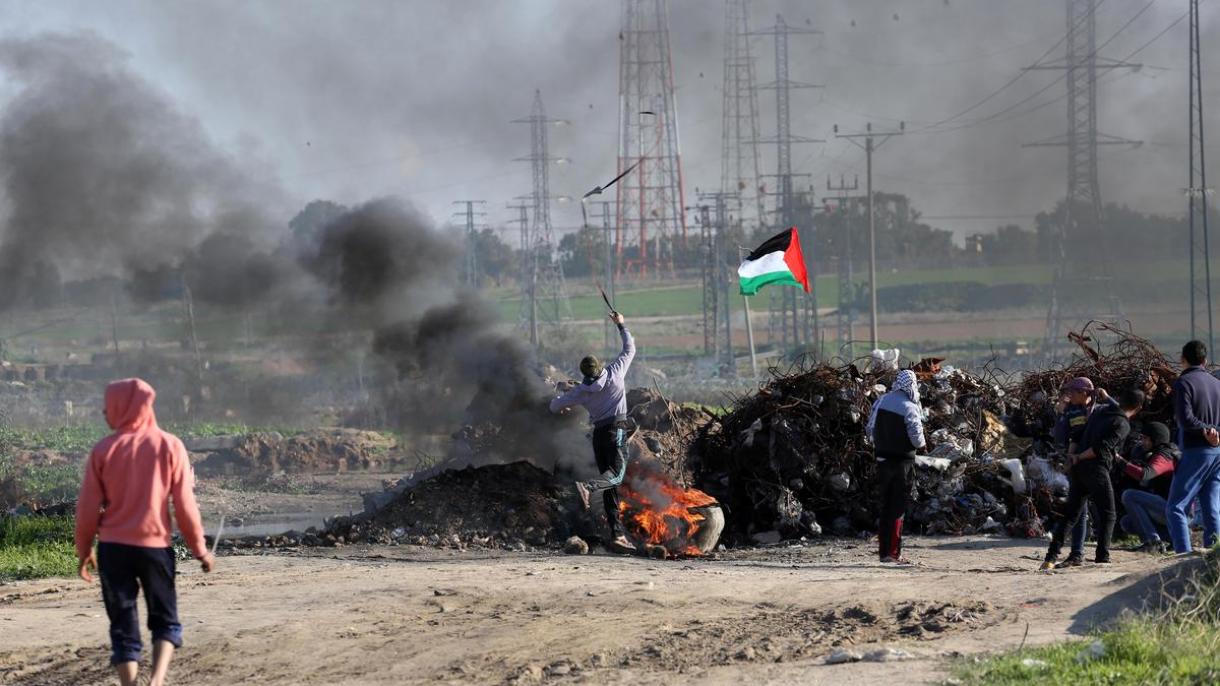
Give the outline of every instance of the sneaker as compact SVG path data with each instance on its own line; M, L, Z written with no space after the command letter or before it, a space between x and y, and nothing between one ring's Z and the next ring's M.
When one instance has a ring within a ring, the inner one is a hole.
M1065 568L1078 567L1083 564L1083 560L1081 556L1074 555L1070 555L1054 567L1056 568Z
M1146 542L1141 545L1131 549L1131 552L1152 554L1157 555L1166 553L1166 544L1162 541L1158 539L1156 540Z
M1041 564L1038 571L1050 571L1055 569L1057 565L1057 561L1054 559L1045 559Z
M585 511L590 509L590 491L586 484L581 481L574 482L583 507Z
M1108 557L1103 559L1095 559L1093 563L1100 565L1108 565L1112 564L1112 560Z
M611 550L621 553L631 553L636 551L636 548L625 535L620 534L620 535L611 541L610 546Z

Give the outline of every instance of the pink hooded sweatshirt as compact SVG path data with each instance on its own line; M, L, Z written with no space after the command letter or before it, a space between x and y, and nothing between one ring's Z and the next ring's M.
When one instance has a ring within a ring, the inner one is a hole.
M193 493L194 477L186 449L178 438L158 428L153 410L155 390L146 382L136 377L110 383L105 392L105 417L114 433L101 440L92 450L87 463L76 511L75 545L78 557L84 560L91 552L95 535L99 541L145 547L170 547L172 532L168 502L172 496L176 520L186 544L197 559L207 554L199 510Z

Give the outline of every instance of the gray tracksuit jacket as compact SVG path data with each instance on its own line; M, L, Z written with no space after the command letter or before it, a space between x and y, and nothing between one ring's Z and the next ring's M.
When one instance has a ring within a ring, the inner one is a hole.
M591 423L596 427L608 425L625 418L627 413L625 377L635 355L634 339L630 333L623 325L618 328L622 339L622 352L595 378L585 378L581 383L562 395L553 399L550 404L550 411L555 412L578 405L585 407L589 413Z

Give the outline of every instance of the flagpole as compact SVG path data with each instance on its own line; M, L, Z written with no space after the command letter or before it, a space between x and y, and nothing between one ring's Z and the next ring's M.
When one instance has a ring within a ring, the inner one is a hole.
M750 355L751 373L751 378L758 378L758 372L754 337L752 328L751 313L748 296L743 293L742 295L744 306L745 322ZM739 245L739 259L742 259L743 248Z

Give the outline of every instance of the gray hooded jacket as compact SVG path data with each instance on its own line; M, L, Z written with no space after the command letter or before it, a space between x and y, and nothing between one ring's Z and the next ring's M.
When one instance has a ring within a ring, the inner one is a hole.
M635 354L635 347L633 337L623 325L619 329L622 340L622 352L595 378L585 378L584 381L550 402L550 411L555 412L578 405L585 407L589 412L591 423L596 427L606 425L625 418L627 413L625 377Z

